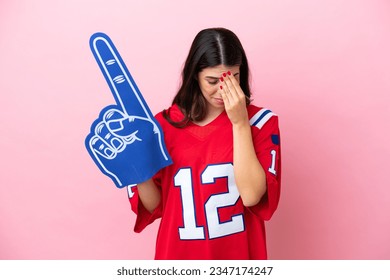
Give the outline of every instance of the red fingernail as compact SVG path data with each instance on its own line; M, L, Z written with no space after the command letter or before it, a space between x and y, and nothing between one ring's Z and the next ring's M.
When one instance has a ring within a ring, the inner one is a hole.
M224 81L223 77L221 77L220 80L222 83Z
M223 89L222 85L221 87L220 85L220 89Z
M231 72L230 71L226 72L229 74L227 75L231 75Z
M223 76L226 77L226 73L223 73Z

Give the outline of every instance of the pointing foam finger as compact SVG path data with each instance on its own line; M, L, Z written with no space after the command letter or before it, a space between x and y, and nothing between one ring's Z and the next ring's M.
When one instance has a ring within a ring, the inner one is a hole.
M90 43L91 50L111 90L116 102L123 111L129 115L134 115L143 116L149 118L150 114L149 110L139 90L126 66L111 40L108 36L102 33L96 33L91 36Z

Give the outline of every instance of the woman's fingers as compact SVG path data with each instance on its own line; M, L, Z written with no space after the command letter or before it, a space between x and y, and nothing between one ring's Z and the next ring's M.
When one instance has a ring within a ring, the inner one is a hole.
M227 92L227 87L223 85L220 85L220 91L223 101L224 101L225 109L229 109L230 108L231 100L230 93Z
M228 72L223 74L221 78L220 77L221 84L227 95L233 103L245 103L246 105L246 97L241 88L238 81L236 79L231 73L229 70Z
M229 72L224 73L220 79L220 92L225 105L225 109L230 119L233 124L247 122L248 120L247 112L246 107L246 97L241 88L238 82L234 76Z
M237 90L233 83L232 83L231 79L236 79L230 75L232 74L229 75L230 72L226 73L224 73L222 78L223 80L224 88L226 88L226 91L232 99L233 100L236 102L238 101L238 95Z

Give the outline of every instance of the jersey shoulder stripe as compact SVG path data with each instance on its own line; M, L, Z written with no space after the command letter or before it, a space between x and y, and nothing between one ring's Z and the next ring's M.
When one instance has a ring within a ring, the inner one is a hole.
M260 110L250 119L250 124L251 126L255 126L260 129L264 126L264 125L272 116L276 116L277 115L270 110L266 108L264 108Z

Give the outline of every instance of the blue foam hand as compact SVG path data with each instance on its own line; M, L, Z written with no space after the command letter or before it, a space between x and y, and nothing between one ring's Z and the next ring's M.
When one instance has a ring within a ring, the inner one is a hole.
M149 179L163 167L170 165L172 161L166 149L162 130L159 124L153 116L148 106L114 45L108 36L102 33L94 33L90 39L90 46L93 54L114 96L116 103L103 109L98 118L91 126L91 131L85 141L86 147L92 158L103 173L110 177L118 188L140 183Z

